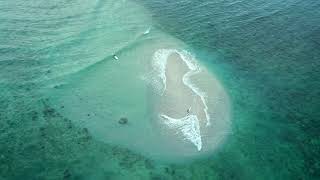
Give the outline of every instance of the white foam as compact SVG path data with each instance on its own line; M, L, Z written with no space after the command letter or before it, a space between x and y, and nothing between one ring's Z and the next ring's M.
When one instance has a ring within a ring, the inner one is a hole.
M182 52L184 53L179 53L179 54L184 62L186 63L190 70L190 71L186 73L183 77L183 81L185 85L186 85L191 89L192 89L194 93L198 95L201 99L201 100L205 107L204 110L206 117L207 124L205 125L209 126L210 124L210 116L208 112L208 107L205 100L206 94L204 91L202 91L197 87L190 81L190 77L196 74L201 72L201 68L197 65L193 57L189 52L185 51Z
M143 34L145 35L150 33L151 27L149 27Z
M163 94L166 88L166 77L165 73L166 71L166 67L167 59L172 52L165 49L160 49L154 53L153 58L152 65L155 75L159 77L162 81L162 87L158 87L156 88L160 88L161 95Z
M206 117L206 124L208 127L211 123L210 122L210 116L208 112L208 107L206 103L205 96L206 98L206 93L202 91L195 85L190 81L190 77L196 74L201 72L201 69L197 64L195 60L191 54L185 50L181 51L174 49L159 49L154 53L153 60L152 64L157 76L162 80L162 86L161 88L158 84L157 88L161 93L161 95L163 94L166 89L166 74L165 76L167 60L169 56L173 53L175 53L179 54L181 58L187 65L190 70L190 71L186 73L183 77L183 83L191 89L196 94L200 97L205 107L204 110ZM157 84L158 83L153 82L153 84Z
M185 139L191 141L197 148L199 152L202 148L202 142L200 132L199 120L198 120L197 116L193 115L188 115L182 118L178 119L172 118L166 115L163 114L159 116L164 119L164 123L170 127L171 128L179 129L185 137Z
M201 98L201 100L205 107L204 110L206 117L206 125L209 126L210 124L210 116L208 112L208 109L205 98L206 96L205 92L201 91L196 85L191 82L190 77L196 74L201 72L201 68L197 64L195 60L191 54L186 51L181 51L174 49L158 49L154 54L152 63L154 75L163 81L160 86L156 79L151 83L158 86L154 87L160 92L160 95L163 95L166 89L166 66L168 57L173 53L179 54L181 58L187 65L190 70L183 77L183 83L193 91L197 95ZM199 151L201 150L202 146L200 131L199 120L197 116L193 115L188 115L180 119L175 119L163 114L160 116L166 119L165 124L173 128L179 128L182 132L184 136L196 146Z

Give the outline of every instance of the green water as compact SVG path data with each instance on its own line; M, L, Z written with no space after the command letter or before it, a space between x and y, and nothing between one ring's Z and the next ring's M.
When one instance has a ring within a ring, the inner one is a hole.
M319 78L320 38L320 4L317 0L303 1L298 0L246 1L158 1L153 0L143 1L76 1L28 1L16 0L8 1L0 0L0 179L318 179L320 175L319 104L320 90ZM153 134L155 126L146 126L150 118L150 102L145 94L150 92L143 78L148 69L145 64L152 56L152 50L165 47L186 49L194 55L199 62L214 73L221 82L230 97L231 107L231 117L230 130L224 141L215 150L203 155L176 161L174 157L170 157L171 162L163 161L149 153L160 149L155 145L146 147L146 142L154 140ZM123 116L129 117L129 126L121 127L116 121ZM117 54L121 61L115 61L112 54ZM151 27L150 34L144 35L145 31Z

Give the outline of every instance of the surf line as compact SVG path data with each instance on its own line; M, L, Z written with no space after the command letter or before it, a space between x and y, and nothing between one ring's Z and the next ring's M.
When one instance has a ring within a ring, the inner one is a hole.
M204 106L204 110L206 118L206 126L210 126L211 125L210 120L210 116L208 112L208 107L205 100L206 94L203 92L190 81L190 77L201 72L201 68L194 63L196 62L190 62L193 60L188 61L186 56L183 54L185 53L186 54L190 57L192 57L188 52L184 51L185 52L183 53L178 53L181 57L181 58L187 65L190 70L183 76L183 83L192 90L195 94L199 96Z
M162 80L162 87L160 87L161 96L162 95L163 95L166 89L166 67L168 58L171 54L176 53L177 53L186 64L190 70L183 77L183 83L188 87L198 96L199 96L204 106L204 110L206 118L206 126L210 126L211 124L210 120L210 116L208 112L208 107L206 101L206 93L202 91L195 85L190 81L190 77L201 72L201 68L197 65L191 54L185 50L181 51L174 49L159 49L154 53L153 60L153 66L157 72L158 77Z
M189 71L183 75L182 80L184 85L191 89L197 96L199 96L204 106L204 110L206 118L206 126L210 126L210 117L208 112L208 108L205 100L206 94L198 88L190 81L190 77L196 74L201 72L200 68L196 63L192 56L186 51L180 51L173 49L160 49L155 52L153 59L153 65L157 72L158 77L162 80L162 87L161 96L163 95L166 89L166 67L168 58L172 53L176 53L180 56L180 60L184 61L189 69ZM179 119L172 118L164 114L160 114L160 118L165 119L164 123L171 128L178 128L182 133L186 137L184 138L188 140L196 146L199 152L202 148L202 141L201 137L199 120L197 116L189 113L190 112L190 108L186 111L188 112L186 116Z

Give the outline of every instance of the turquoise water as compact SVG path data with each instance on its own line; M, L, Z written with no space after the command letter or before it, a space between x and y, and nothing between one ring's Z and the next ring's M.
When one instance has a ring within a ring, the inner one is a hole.
M152 0L126 1L76 1L25 1L19 0L7 1L1 0L0 5L0 146L0 179L318 179L320 170L319 110L320 84L319 68L320 48L320 2L315 0L304 1L300 0L244 1L159 1ZM215 74L230 97L231 107L231 123L225 140L216 147L214 151L187 158L183 161L170 157L170 161L162 161L151 153L159 149L156 145L146 147L146 142L155 140L151 135L155 130L156 125L146 125L150 118L150 102L145 94L150 93L144 78L149 69L144 65L152 56L152 51L159 48L179 48L188 50L204 66ZM122 115L129 118L128 126L120 126L117 121ZM113 54L117 55L121 61L114 61Z

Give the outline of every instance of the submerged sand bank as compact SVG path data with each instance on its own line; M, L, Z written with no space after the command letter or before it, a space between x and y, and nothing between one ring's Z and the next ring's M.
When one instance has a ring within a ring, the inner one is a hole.
M229 102L223 87L215 78L214 74L209 72L199 64L202 71L198 72L197 61L190 53L195 51L186 52L188 45L154 26L151 14L142 7L132 1L120 2L109 5L118 13L106 11L107 22L102 26L107 28L99 28L99 34L87 33L90 43L95 50L88 48L87 55L80 61L70 61L66 66L61 64L61 71L52 71L58 73L59 78L47 84L50 89L42 91L51 98L52 106L61 114L71 120L74 125L88 130L93 139L113 145L124 147L154 159L173 162L201 157L212 152L224 138L229 128ZM129 120L125 126L118 123L120 117L125 117ZM113 58L113 53L119 58L116 62ZM70 48L76 51L87 48ZM61 77L66 73L71 75L67 77ZM207 105L207 108L203 102L204 98ZM187 110L191 107L188 117ZM52 88L58 84L59 88ZM211 126L207 125L211 122Z
M229 128L229 105L228 98L222 86L212 73L208 72L189 52L182 50L185 46L176 42L176 39L171 39L162 33L158 33L154 30L148 34L149 40L116 55L120 57L118 61L111 60L97 65L81 73L78 77L72 78L70 84L55 90L56 94L51 97L60 97L55 99L57 107L64 106L61 112L76 124L89 130L94 138L107 143L126 147L154 159L176 162L182 160L197 158L211 153L227 135ZM125 116L129 121L128 125L123 126L118 124L118 119ZM208 119L205 109L206 109L211 119ZM186 111L191 107L189 115ZM206 107L202 99L205 99ZM212 123L208 126L208 122Z

